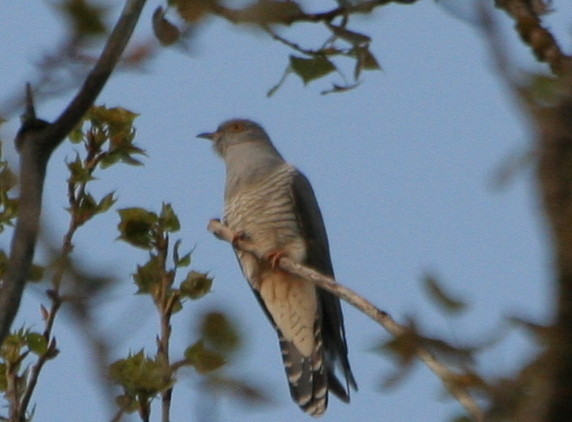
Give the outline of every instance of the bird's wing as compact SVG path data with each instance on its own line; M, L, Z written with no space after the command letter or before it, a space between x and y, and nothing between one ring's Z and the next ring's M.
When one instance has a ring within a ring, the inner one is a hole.
M321 313L323 345L327 359L328 382L332 392L345 401L349 401L349 386L357 391L357 386L348 360L346 339L342 313L339 299L330 293L318 288L317 293ZM313 190L308 180L302 173L298 172L293 179L291 191L296 215L301 232L306 244L306 258L304 264L310 266L326 276L334 277L334 273L331 261L328 240L322 216ZM345 388L335 375L335 365L340 367L344 375L345 381Z
M256 297L278 334L281 352L292 398L304 411L314 416L322 414L327 406L328 377L324 359L320 305L316 290L312 283L280 270L272 269L265 260L257 260L250 255L236 251L240 265Z

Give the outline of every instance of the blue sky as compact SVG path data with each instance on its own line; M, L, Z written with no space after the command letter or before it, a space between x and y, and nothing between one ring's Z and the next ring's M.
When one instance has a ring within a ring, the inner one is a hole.
M340 79L335 76L305 86L293 75L271 99L264 95L280 78L290 51L261 34L214 19L198 28L189 53L167 49L141 73L116 73L96 103L128 108L142 115L136 120L137 143L148 152L145 167L110 169L91 188L96 196L115 189L119 198L117 207L140 206L158 210L162 201L172 203L181 220L183 247L194 248L193 267L215 275L213 293L175 316L173 356L194 340L195 319L210 308L224 309L238 320L247 343L230 373L250 377L271 394L275 405L249 409L221 397L214 415L200 419L205 397L197 391L197 376L191 371L182 374L174 398L173 420L243 421L277 421L308 420L289 399L276 337L241 275L229 245L213 238L206 230L208 219L221 215L224 169L207 142L194 137L231 117L249 117L263 124L285 158L306 173L315 188L328 231L337 278L401 321L413 316L426 333L442 336L455 344L477 343L506 325L501 318L513 314L547 322L552 298L548 244L540 207L534 192L534 168L524 166L504 188L494 184L497 171L532 148L532 136L513 99L496 75L484 41L475 29L429 0L411 6L393 5L378 10L373 16L356 19L352 28L372 35L372 49L384 71L366 73L359 89L340 95L319 95ZM381 381L395 369L393 362L371 350L389 335L356 310L344 305L351 360L360 389L349 406L332 399L324 421L387 420L440 422L460 411L458 404L444 397L442 383L419 363L406 381L391 391L380 391ZM118 357L145 347L153 348L157 325L146 297L135 296L129 275L146 255L116 240L116 213L96 218L77 233L75 258L92 270L115 275L119 282L100 311L101 331L110 330ZM76 332L77 326L61 318L56 329L61 356L48 364L36 395L36 421L59 420L99 421L109 419L82 337ZM37 55L53 47L61 35L60 23L46 3L24 0L0 4L2 52L0 92L5 98L32 76ZM66 143L52 158L46 183L44 221L56 242L67 228L65 158L74 156L74 146ZM479 359L479 368L489 376L511 373L530 357L532 347L523 335L515 333ZM436 274L451 291L471 304L468 312L457 319L442 314L429 303L420 281L425 272ZM509 20L497 14L513 59L527 70L544 70L520 44ZM552 3L558 12L546 20L565 48L570 46L571 5L562 0ZM28 291L15 326L30 324L40 329L38 307L46 301L38 289ZM38 105L40 117L55 118L71 94ZM150 14L157 3L150 2L135 32L136 41L150 38ZM18 121L15 117L0 132L3 140L12 139ZM312 28L293 31L300 41L316 35ZM15 159L15 152L7 145L7 155ZM9 240L5 233L0 242L5 247Z

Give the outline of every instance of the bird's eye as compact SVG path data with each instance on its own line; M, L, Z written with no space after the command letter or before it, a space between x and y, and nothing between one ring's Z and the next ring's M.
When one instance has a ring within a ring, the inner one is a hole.
M244 130L244 125L243 125L240 123L235 123L233 124L232 124L231 128L230 128L232 132L236 133L241 131Z

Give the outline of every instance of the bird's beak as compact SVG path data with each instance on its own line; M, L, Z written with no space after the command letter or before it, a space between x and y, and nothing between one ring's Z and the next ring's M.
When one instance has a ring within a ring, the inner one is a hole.
M196 135L198 138L202 138L210 140L214 140L215 134L215 132L211 133L207 132Z

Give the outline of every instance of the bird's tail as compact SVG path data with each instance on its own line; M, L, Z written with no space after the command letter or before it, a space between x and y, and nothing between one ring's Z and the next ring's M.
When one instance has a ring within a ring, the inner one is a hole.
M315 333L315 347L310 357L303 356L292 342L285 339L279 331L279 337L283 360L289 384L290 391L292 398L300 407L304 411L312 416L319 416L324 413L327 407L328 397L328 378L324 360L323 346L321 333L320 324L316 324Z

